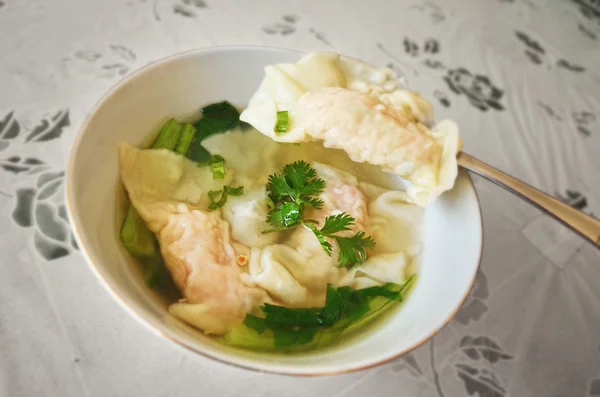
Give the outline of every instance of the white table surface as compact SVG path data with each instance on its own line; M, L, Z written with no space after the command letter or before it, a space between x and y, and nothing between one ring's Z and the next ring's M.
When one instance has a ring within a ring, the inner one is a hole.
M100 285L71 241L70 228L63 218L62 174L71 142L86 113L102 94L123 76L152 61L177 52L200 47L237 44L269 45L305 50L336 50L381 65L389 64L407 77L412 86L433 101L438 119L449 116L460 123L466 151L590 213L600 213L600 13L582 0L417 0L411 1L285 0L0 0L0 396L411 396L519 396L600 396L600 252L532 207L486 181L474 178L484 214L485 244L482 266L475 288L455 319L427 344L391 364L363 372L328 378L287 378L244 371L192 356L153 334L126 314Z

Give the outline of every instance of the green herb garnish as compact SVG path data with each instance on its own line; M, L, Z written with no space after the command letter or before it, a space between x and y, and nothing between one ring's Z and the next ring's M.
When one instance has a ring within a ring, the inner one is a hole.
M310 206L317 209L321 209L323 205L323 201L317 197L323 190L325 186L325 182L321 179L317 177L316 171L304 161L297 161L283 167L282 173L276 173L270 176L268 182L267 189L269 196L270 211L267 218L268 223L275 227L270 231L294 227L300 225L304 219L304 210L305 206Z
M269 196L267 204L270 210L267 216L267 221L273 228L264 231L263 233L275 232L296 227L302 225L313 232L326 253L331 256L333 247L327 238L335 240L340 251L338 261L339 267L351 267L363 263L366 259L366 249L372 249L375 245L373 239L361 231L350 237L342 237L335 234L344 231L349 231L356 219L345 213L327 217L322 228L315 227L316 221L304 218L305 207L309 206L321 210L325 202L317 196L323 192L325 185L325 181L317 177L316 170L304 161L297 161L283 167L282 173L275 173L269 177L267 188Z
M373 239L362 231L357 232L354 236L346 237L336 236L335 233L350 230L350 226L354 225L356 219L345 213L326 217L323 227L319 229L313 225L304 225L314 233L326 253L331 256L332 252L332 246L325 237L334 239L338 245L339 251L338 265L341 267L351 267L363 263L366 259L366 249L372 249L376 245Z
M224 186L222 190L209 191L208 195L210 202L208 209L212 211L216 210L219 208L223 207L226 203L229 195L234 196L239 196L243 195L244 186L234 187Z
M276 123L274 128L274 132L279 133L283 133L287 132L288 125L289 119L288 111L278 111L276 115Z

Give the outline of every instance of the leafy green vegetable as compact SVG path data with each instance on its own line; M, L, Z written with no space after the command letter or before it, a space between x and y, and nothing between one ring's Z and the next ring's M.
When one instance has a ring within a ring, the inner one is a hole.
M249 314L245 317L244 321L244 325L255 330L260 334L261 334L266 330L268 329L268 325L266 323L265 319L263 319Z
M187 156L192 160L200 163L210 159L210 153L202 145L202 141L212 135L223 133L235 127L240 123L238 110L227 101L223 101L206 106L202 110L203 117L195 123L196 135L190 146Z
M193 125L189 124L184 124L181 133L179 140L175 148L175 152L183 155L187 154L191 144L196 134L196 130Z
M166 267L162 258L159 254L153 257L140 259L140 260L144 267L144 280L149 287L154 289L163 291L173 287L172 277Z
M137 257L152 257L156 256L158 252L156 248L154 235L147 227L145 223L133 206L130 205L120 233L121 241L124 247L133 255Z
M279 133L283 133L287 132L288 125L289 119L288 111L278 111L276 117L276 123L274 128L274 132Z
M236 187L224 186L222 190L210 191L208 193L208 197L211 202L208 207L209 210L213 211L224 206L228 199L228 195L237 196L241 196L243 193L243 186Z
M162 127L157 137L152 145L152 149L165 149L174 150L180 138L181 133L182 125L173 119L169 119Z
M195 123L195 126L198 131L196 138L202 140L206 139L209 136L225 132L239 124L239 111L227 101L221 101L223 102L214 103L201 109L203 117Z
M284 307L267 304L263 304L262 309L266 316L265 318L265 322L268 326L273 327L281 326L286 327L292 327L301 326L305 327L322 325L322 321L320 317L320 311L317 309L304 308L298 309L291 309Z
M402 301L413 284L416 276L412 275L403 285L389 283L385 285L356 290L346 286L338 288L328 285L325 305L321 308L300 308L294 309L268 304L262 306L260 316L247 314L243 325L235 327L223 336L222 340L228 344L255 350L270 351L295 351L306 350L326 346L378 317L390 304L396 301Z
M209 151L201 144L202 140L195 137L192 142L188 151L187 157L191 160L200 163L210 160L211 155Z

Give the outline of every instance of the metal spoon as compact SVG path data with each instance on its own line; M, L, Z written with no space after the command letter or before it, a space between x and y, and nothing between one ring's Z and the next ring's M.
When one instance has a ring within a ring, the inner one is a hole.
M557 220L589 241L600 249L600 221L579 211L515 178L502 172L487 164L467 154L461 152L458 156L458 165L481 176L513 193L532 204L553 217Z

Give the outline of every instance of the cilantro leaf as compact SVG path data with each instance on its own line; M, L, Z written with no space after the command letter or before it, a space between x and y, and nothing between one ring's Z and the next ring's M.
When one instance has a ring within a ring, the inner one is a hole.
M316 206L317 209L322 207L322 200L310 196L317 196L322 193L325 187L325 181L317 177L316 171L306 162L301 160L284 166L281 174L276 173L270 176L267 189L271 197L275 202L279 199L286 198L299 204L304 203L311 206Z
M277 201L277 199L288 196L294 196L295 192L293 188L287 183L286 178L282 175L277 173L269 176L268 181L267 189L272 198L273 201Z
M366 259L366 248L373 249L375 245L374 240L369 236L365 236L365 232L360 231L351 237L343 237L335 236L333 237L336 241L339 248L339 252L338 265L341 267L351 267L363 263Z
M296 190L300 189L307 183L310 178L316 177L316 172L307 162L303 161L296 161L298 162L291 163L284 166L282 171L286 178L290 181L290 185L294 187Z
M283 216L280 208L277 208L268 213L267 218L267 222L271 225L275 227L272 231L275 231L280 228L284 228ZM262 233L265 233L269 231L266 231Z
M321 209L325 203L320 198L316 197L323 192L325 185L325 181L317 177L316 171L306 161L297 161L284 166L281 173L276 173L269 176L267 187L270 211L267 217L267 222L276 228L267 232L280 229L296 227L303 222L304 212L304 207L309 206L317 209Z
M324 201L321 199L317 197L306 197L302 199L303 202L312 207L318 210L322 209L324 205Z
M320 229L313 225L304 225L314 233L325 252L330 256L332 255L332 245L327 240L327 238L333 238L338 245L339 251L338 265L341 267L351 267L363 263L366 259L366 249L372 249L376 245L373 239L362 231L357 232L354 236L348 237L343 237L335 235L335 233L352 230L349 228L355 224L355 219L345 212L339 214L326 217L323 227Z
M350 230L350 226L354 225L356 219L345 213L341 213L333 216L328 216L325 220L324 226L321 228L321 232L325 235L331 237L331 235L338 232Z
M328 242L324 234L312 224L305 224L304 226L313 232L316 237L318 240L321 246L328 255L331 256L332 254L332 247L331 243Z

